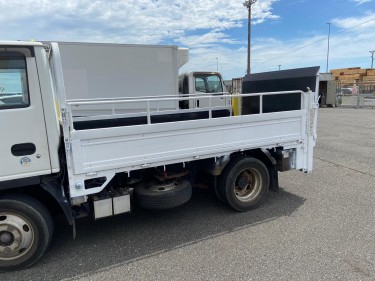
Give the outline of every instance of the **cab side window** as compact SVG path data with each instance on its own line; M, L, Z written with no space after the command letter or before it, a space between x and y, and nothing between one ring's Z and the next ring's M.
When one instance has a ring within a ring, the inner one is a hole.
M195 90L199 92L208 93L216 93L223 92L223 90L220 77L214 74L211 75L207 74L197 74L199 75L195 75Z
M0 52L0 110L4 109L28 107L30 105L28 85L27 81L26 60L23 54L4 52L5 53Z

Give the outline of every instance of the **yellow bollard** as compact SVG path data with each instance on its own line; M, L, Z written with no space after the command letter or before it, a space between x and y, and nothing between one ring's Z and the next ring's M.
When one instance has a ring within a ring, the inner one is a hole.
M241 97L238 97L238 92L236 92L232 94L232 107L233 115L236 116L237 116L241 115L241 111L242 103Z

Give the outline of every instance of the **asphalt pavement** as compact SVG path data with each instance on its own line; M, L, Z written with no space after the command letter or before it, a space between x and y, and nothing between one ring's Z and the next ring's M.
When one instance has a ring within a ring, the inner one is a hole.
M280 193L270 192L262 207L246 213L238 213L221 204L209 190L195 190L191 201L176 209L160 212L141 211L95 222L85 219L77 222L77 238L73 241L70 228L58 220L55 234L49 250L35 266L26 270L0 274L0 280L198 280L375 280L375 109L321 108L319 112L318 141L314 156L314 172L309 175L296 171L280 173Z

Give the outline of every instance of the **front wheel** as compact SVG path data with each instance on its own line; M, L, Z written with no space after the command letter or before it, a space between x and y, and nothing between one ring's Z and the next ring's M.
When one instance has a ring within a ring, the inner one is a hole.
M44 254L51 240L53 232L53 221L48 209L38 201L31 197L19 194L19 195L14 194L0 197L0 271L7 271L23 269L32 265Z
M238 211L247 211L258 207L267 195L269 188L269 175L267 167L258 159L247 157L240 157L231 161L225 169L220 177L218 187L218 192L226 201L231 207Z

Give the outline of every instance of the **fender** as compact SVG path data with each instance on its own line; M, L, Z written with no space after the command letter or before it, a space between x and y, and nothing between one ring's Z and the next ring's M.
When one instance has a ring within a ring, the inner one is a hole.
M69 224L72 225L74 224L74 218L71 210L70 205L64 193L63 188L60 183L55 180L46 177L40 176L35 176L37 177L32 177L0 182L0 191L4 191L6 193L17 192L21 189L37 199L39 198L36 196L38 193L37 189L41 188L51 196L54 198L63 212Z
M63 188L59 183L55 180L42 179L40 185L40 186L54 198L60 206L67 220L70 225L74 225L75 218L74 220L74 218L71 210L70 205L64 193Z

